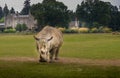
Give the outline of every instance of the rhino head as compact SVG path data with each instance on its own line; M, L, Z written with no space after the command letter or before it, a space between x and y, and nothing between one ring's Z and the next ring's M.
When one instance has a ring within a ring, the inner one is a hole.
M37 49L40 54L40 60L38 61L43 62L49 62L50 60L50 51L49 53L50 49L50 42L53 38L54 37L47 38L49 39L43 38L39 38L35 36L34 37L36 41L37 47Z

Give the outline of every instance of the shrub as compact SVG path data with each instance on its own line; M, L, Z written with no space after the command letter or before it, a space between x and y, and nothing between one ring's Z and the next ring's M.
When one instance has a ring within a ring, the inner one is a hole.
M63 32L66 33L79 33L77 31L69 29L67 29Z
M93 28L89 31L92 33L98 33L98 29L96 27L94 28Z
M103 33L103 28L105 27L102 26L98 28L98 32L101 33Z
M16 29L16 30L20 32L23 31L27 30L28 29L26 25L27 24L17 24Z
M15 29L9 28L11 29L6 29L2 32L7 33L15 33L16 31L16 29Z
M16 31L16 29L9 29L10 34L11 33L15 33Z
M21 32L22 31L21 26L21 24L17 24L16 29L16 30Z
M58 28L61 32L65 32L66 29L64 28L60 27Z
M74 33L78 33L79 31L79 29L75 27L73 27L69 29Z
M111 33L114 35L120 35L120 33L117 31Z
M21 26L23 27L21 27L23 31L27 30L29 28L25 25L27 24L22 24Z
M103 27L103 32L106 33L111 33L112 31L112 29L107 27L105 27L104 29Z
M63 32L66 33L71 33L71 30L69 29L67 29Z
M112 29L107 27L99 27L98 32L103 33L108 33L112 32Z
M81 27L83 28L79 28L79 32L82 33L88 33L89 32L89 28Z

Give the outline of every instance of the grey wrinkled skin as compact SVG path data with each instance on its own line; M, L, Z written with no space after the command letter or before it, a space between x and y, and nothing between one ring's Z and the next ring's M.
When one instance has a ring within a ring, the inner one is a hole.
M41 31L36 35L34 37L36 41L37 51L39 52L40 56L40 60L38 61L43 62L52 62L54 57L55 61L56 59L57 61L58 57L59 50L63 42L63 36L60 30L57 29L53 27L47 26L43 28L42 31Z

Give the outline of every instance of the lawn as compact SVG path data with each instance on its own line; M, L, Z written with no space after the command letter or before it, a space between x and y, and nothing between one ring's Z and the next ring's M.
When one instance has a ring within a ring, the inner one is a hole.
M89 65L79 64L65 63L67 64L59 63L39 63L36 61L15 61L9 60L11 61L5 60L0 60L0 78L49 78L47 77L52 78L119 78L120 76L120 67L118 66L109 66ZM104 60L102 59L109 60L115 60L120 59L120 47L119 49L120 43L120 35L104 34L64 34L64 43L61 49L60 48L60 52L59 56L62 57L72 58L85 59L95 59ZM34 38L33 40L33 35L4 35L0 34L0 58L10 58L25 57L34 58L38 59L39 56L36 50L35 43Z
M60 55L64 57L70 57L83 58L98 59L120 59L120 35L104 34L72 34L70 35L65 35L64 38L64 42L63 46L61 50L61 54Z
M0 78L119 78L120 76L120 68L118 67L111 66L106 67L98 66L90 66L75 64L68 64L52 63L44 63L28 62L9 62L3 61L1 62L0 63Z
M36 57L37 53L35 49L36 49L35 45L36 45L32 35L0 35L0 57L25 57L23 56L28 57Z

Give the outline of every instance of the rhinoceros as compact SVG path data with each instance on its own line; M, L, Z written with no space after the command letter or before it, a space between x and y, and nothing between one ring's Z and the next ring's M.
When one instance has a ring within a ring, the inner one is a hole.
M58 56L59 50L62 45L63 41L63 36L61 31L53 27L49 26L45 26L38 34L34 36L34 37L36 41L37 51L39 52L40 56L40 60L38 61L43 62L53 62L53 60L54 55L56 57L54 59L57 60L58 60Z

